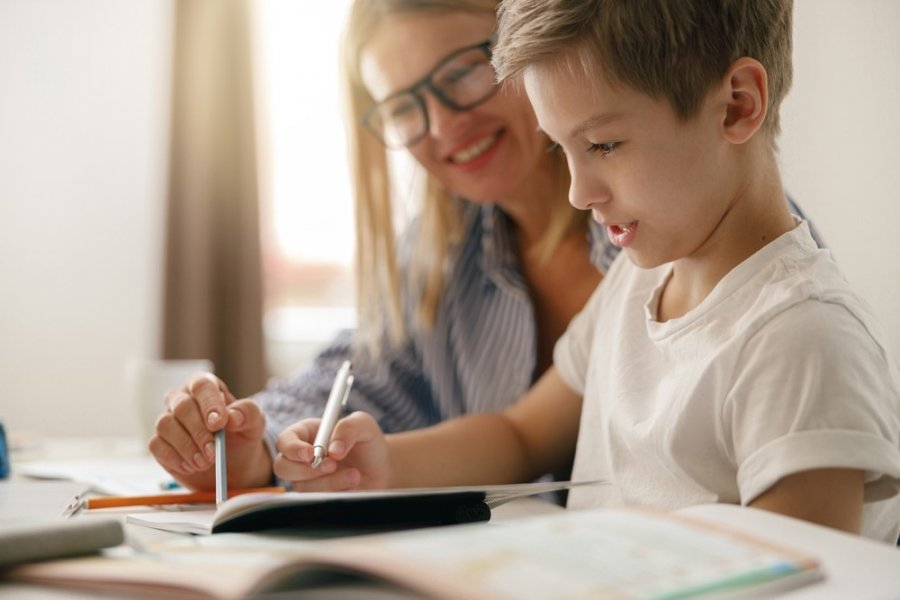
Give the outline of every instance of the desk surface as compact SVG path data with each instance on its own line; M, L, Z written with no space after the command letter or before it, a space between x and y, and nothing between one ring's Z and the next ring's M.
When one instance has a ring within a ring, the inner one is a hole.
M821 559L825 580L783 594L791 600L816 600L828 598L861 600L866 599L900 599L900 549L881 543L802 521L763 511L726 505L702 505L683 509L678 512L741 530L808 553Z
M787 593L783 596L792 600L851 598L865 600L886 600L900 598L900 549L804 522L761 511L725 505L705 505L685 509L680 512L754 534L817 556L821 559L826 580ZM83 491L84 483L28 480L14 474L11 480L0 482L0 523L29 518L55 518L75 493ZM7 600L74 600L96 598L96 594L5 582L0 584L0 595ZM388 599L411 598L407 593L388 590L374 590L370 587L341 587L316 592L314 597L324 600L358 598ZM562 510L556 506L530 497L494 509L494 519L499 520ZM178 535L126 524L126 540L135 548ZM113 509L103 512L104 516L114 515L122 517L133 510ZM285 598L290 596L282 594L271 598ZM304 598L312 597L305 592Z

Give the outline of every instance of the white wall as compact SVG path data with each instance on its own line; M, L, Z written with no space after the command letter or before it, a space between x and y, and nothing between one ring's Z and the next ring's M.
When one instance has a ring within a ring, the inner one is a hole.
M893 0L796 0L794 18L794 85L783 107L782 163L786 187L813 219L851 283L871 303L883 325L895 358L900 358L900 160L900 34L900 2Z
M161 236L165 186L172 0L123 1L119 0L0 0L0 307L0 416L8 430L61 434L122 434L138 430L123 376L128 357L155 357L159 348Z
M129 357L155 357L159 348L161 237L166 164L169 41L171 37L171 0L124 2L120 0L0 0L0 263L0 416L9 428L53 434L119 434L137 431L123 374ZM813 217L852 282L873 305L888 332L891 349L900 356L900 253L896 237L900 231L900 40L900 2L890 0L797 0L795 15L795 85L784 106L782 156L787 187Z

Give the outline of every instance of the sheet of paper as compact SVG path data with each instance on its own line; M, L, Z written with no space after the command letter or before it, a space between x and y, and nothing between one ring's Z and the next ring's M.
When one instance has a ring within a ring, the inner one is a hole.
M223 598L243 598L256 592L309 588L321 584L324 576L358 573L377 581L391 581L420 596L460 600L512 598L519 600L622 597L651 599L693 597L710 593L738 594L742 597L765 597L822 578L816 559L804 553L800 554L753 540L745 534L687 521L662 512L570 511L522 519L313 542L290 536L227 533L210 537L170 539L144 548L140 554L115 555L29 565L18 572L18 576L40 581L86 582L112 589L161 593L170 598L179 590L205 590Z
M41 521L60 518L64 510L73 497L86 492L87 484L69 481L33 481L18 479L7 481L0 481L0 528L7 524L11 525L31 521Z
M724 593L773 582L773 589L789 589L821 578L821 573L803 556L794 561L791 555L708 528L688 526L677 520L634 511L573 511L482 526L466 525L438 530L403 532L390 535L356 538L351 552L364 556L386 557L395 565L416 565L407 578L440 574L485 593L485 597L534 598L673 598L709 592Z
M16 465L16 473L29 478L63 480L83 482L89 486L91 491L101 494L116 495L132 495L158 493L163 483L171 481L171 476L150 457L131 457L129 458L102 458L63 460L30 461Z

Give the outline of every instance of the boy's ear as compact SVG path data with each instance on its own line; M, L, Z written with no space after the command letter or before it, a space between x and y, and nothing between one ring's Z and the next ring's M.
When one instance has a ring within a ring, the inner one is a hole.
M723 93L726 109L723 124L723 132L727 140L735 144L742 144L749 140L762 126L767 113L768 104L767 74L763 65L754 59L745 56L733 62L723 79Z

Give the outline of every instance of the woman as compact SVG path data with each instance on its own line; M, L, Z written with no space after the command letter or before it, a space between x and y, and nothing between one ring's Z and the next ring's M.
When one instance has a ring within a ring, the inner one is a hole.
M497 86L489 63L497 2L493 0L357 0L352 6L343 50L357 213L357 276L360 329L342 334L306 371L289 380L276 382L252 399L236 400L223 383L211 376L198 378L170 394L149 447L157 460L181 482L196 489L214 487L212 431L227 428L230 485L245 487L270 482L274 438L287 426L303 417L320 416L337 369L344 360L352 359L355 379L347 409L371 412L386 432L420 428L464 413L501 410L525 392L551 363L554 343L588 298L617 251L585 213L576 211L567 203L568 175L563 154L551 150L523 92L514 85ZM393 230L392 183L388 157L389 149L406 149L424 177L420 217L397 239Z

